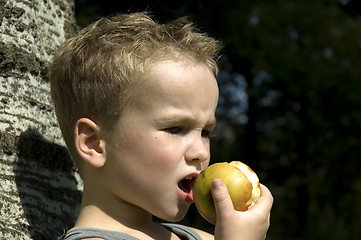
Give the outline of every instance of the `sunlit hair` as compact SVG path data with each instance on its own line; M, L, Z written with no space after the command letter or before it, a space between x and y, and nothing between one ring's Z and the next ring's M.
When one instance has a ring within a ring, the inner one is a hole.
M159 24L151 19L150 15L144 13L121 14L101 19L79 32L79 34L65 42L59 49L54 58L50 68L51 95L55 106L57 116L64 138L73 157L75 153L73 135L74 127L77 120L83 117L89 118L101 125L105 129L111 129L131 100L132 94L142 76L156 63L163 60L170 60L181 57L205 65L217 76L218 70L216 62L221 45L218 41L196 30L192 23L188 22L185 18L181 18L167 24Z

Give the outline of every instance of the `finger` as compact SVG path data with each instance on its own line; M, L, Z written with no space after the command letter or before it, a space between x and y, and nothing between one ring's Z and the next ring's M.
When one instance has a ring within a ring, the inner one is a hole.
M249 211L253 210L254 211L259 211L270 212L271 208L272 208L273 202L274 200L272 195L268 188L262 184L260 184L261 193L261 197L258 199L256 203Z
M217 219L217 222L222 221L229 219L234 211L234 208L226 186L221 179L214 179L212 182L212 195L215 206Z

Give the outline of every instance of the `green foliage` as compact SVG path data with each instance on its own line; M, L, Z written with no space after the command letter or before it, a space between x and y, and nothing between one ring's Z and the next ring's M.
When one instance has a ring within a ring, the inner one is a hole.
M241 6L232 8L224 21L231 25L225 29L227 53L234 68L247 78L250 103L248 111L254 113L245 127L245 134L240 137L245 143L250 135L254 137L253 147L240 150L239 155L265 173L264 183L270 187L275 197L272 219L272 226L269 233L269 239L359 239L361 235L359 228L361 221L361 212L356 199L360 198L359 183L361 178L358 172L361 146L359 139L361 119L360 110L361 72L359 55L361 22L359 17L352 17L343 11L337 3L329 1L259 1L246 9ZM247 69L235 65L246 62ZM260 72L264 77L258 79Z

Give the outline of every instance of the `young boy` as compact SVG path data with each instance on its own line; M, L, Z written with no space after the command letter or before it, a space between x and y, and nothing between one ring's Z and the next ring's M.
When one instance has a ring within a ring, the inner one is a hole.
M214 180L212 190L217 212L217 223L215 227L215 236L199 230L177 224L160 224L152 221L152 215L167 221L175 222L182 219L193 201L192 185L199 172L208 166L210 158L209 137L216 124L215 114L218 98L218 87L215 77L218 70L216 59L221 44L206 35L197 32L191 24L182 18L165 25L157 24L145 13L118 15L97 21L63 44L55 56L50 69L51 92L60 126L66 143L83 179L84 187L80 212L74 228L68 231L65 239L212 239L224 240L241 239L253 240L264 239L269 226L269 216L273 199L267 188L262 186L262 196L254 207L245 212L238 212L234 210L226 188L221 180Z

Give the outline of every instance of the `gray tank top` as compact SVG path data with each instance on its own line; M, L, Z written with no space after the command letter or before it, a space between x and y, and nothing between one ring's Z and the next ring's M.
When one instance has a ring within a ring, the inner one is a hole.
M108 240L140 240L140 239L124 233L113 231L99 229L93 228L78 227L74 227L68 231L63 239L66 240L79 240L85 238L102 238ZM168 223L162 223L163 226L175 234L188 240L201 240L201 237L192 229L186 226L178 224Z

